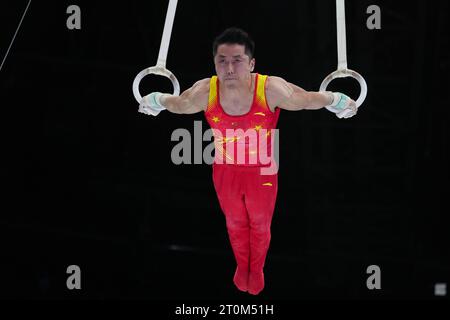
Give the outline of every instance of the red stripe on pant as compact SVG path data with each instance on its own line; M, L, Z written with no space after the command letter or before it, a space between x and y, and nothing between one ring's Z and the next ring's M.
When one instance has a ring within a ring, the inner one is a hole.
M219 202L226 219L226 224L230 241L237 264L237 268L234 279L236 286L243 291L247 291L252 294L258 294L264 287L264 281L263 268L270 243L271 235L270 229L276 200L278 185L278 175L261 175L261 167L250 167L222 164L213 164L213 181Z

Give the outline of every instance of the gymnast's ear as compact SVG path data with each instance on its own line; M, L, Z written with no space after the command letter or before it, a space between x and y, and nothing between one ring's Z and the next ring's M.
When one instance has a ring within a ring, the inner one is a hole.
M255 60L253 57L250 62L250 71L253 72L255 65Z

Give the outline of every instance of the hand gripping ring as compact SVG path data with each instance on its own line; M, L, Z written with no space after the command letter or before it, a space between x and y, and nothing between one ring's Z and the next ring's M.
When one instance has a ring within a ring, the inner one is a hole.
M139 85L141 80L146 76L150 74L154 74L164 76L170 79L174 88L173 95L178 96L180 93L180 86L178 81L174 74L165 68L166 67L155 65L157 66L150 67L143 70L136 76L133 82L133 92L134 96L138 103L141 103L142 97L139 91Z
M365 99L367 95L367 85L365 80L360 74L355 71L348 69L341 69L333 72L326 77L322 82L319 91L326 91L327 86L328 86L331 81L337 78L340 78L351 77L355 79L359 82L361 90L359 97L356 102L357 107L361 106Z

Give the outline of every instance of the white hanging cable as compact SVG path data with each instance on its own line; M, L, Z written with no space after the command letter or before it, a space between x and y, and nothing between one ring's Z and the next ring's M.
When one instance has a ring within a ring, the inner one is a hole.
M15 40L17 34L20 28L26 14L28 10L31 0L29 0L29 1L23 14L19 23L18 27L17 27L14 35L10 44L4 57L0 66L0 72L5 62L11 48Z

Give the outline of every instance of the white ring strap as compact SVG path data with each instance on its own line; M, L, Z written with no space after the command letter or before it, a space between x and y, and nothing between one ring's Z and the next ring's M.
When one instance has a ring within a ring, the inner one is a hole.
M174 19L175 14L178 0L170 0L169 3L164 26L162 39L158 56L157 65L165 68L168 52L168 47L169 47L172 30Z
M365 99L367 95L367 85L365 80L360 74L355 71L351 70L347 68L346 36L345 13L345 0L336 0L337 34L338 62L337 70L328 75L322 82L319 91L326 91L328 84L333 80L337 78L351 77L355 79L359 82L361 89L360 95L356 102L357 107L361 106Z
M139 91L139 86L140 82L146 75L153 74L164 76L170 79L172 83L174 90L173 95L179 96L180 90L180 86L178 81L174 74L167 69L166 68L166 63L172 30L177 3L178 0L170 0L169 3L165 21L161 43L157 62L155 66L147 68L141 71L135 78L133 82L133 92L134 96L138 103L141 103L142 97Z
M346 35L345 12L345 0L337 0L336 3L337 28L337 37L338 59L338 70L343 70L347 69L347 65L346 42Z

